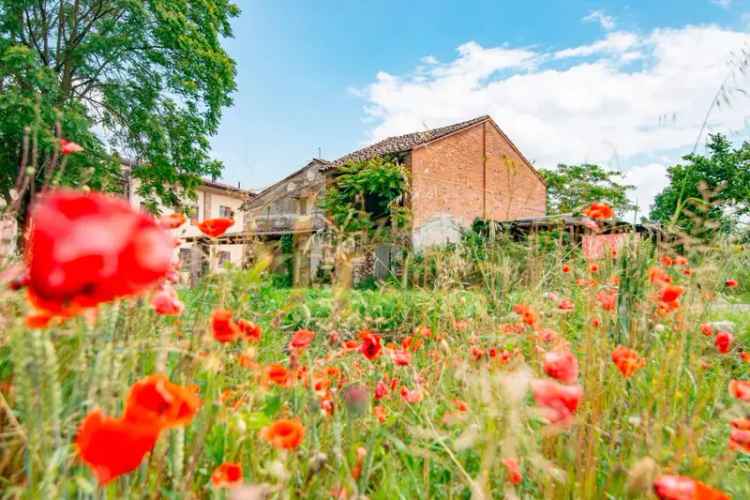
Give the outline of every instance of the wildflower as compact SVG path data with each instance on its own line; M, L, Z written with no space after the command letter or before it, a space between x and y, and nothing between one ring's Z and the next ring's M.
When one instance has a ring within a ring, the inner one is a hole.
M676 266L687 266L689 262L688 263L688 259L683 256L676 256L674 259L673 264Z
M157 314L167 316L177 316L181 315L184 309L184 305L178 298L175 290L170 287L164 287L152 297L151 304L152 307Z
M479 361L483 358L485 354L484 350L475 346L471 346L470 353L474 361Z
M260 326L254 323L244 319L239 319L237 322L237 326L239 330L245 339L252 342L256 342L260 341L261 337L262 331Z
M121 418L113 418L105 416L98 410L94 410L87 415L78 429L75 441L77 452L80 457L92 470L100 484L104 485L121 475L129 473L138 467L146 454L151 451L155 444L159 434L159 429L152 426L129 422Z
M170 272L173 251L172 238L149 216L133 209L126 201L97 193L83 193L66 190L60 190L42 194L32 209L27 251L29 299L34 306L51 314L64 316L76 313L82 308L88 308L122 297L135 295L156 284Z
M734 279L730 278L725 281L725 286L728 288L734 288L738 286L738 283L736 279Z
M194 392L187 388L170 382L164 374L153 374L133 384L126 402L124 417L126 421L156 426L160 430L184 425L191 421L201 404L200 400Z
M667 267L671 267L674 263L673 259L670 256L666 255L662 255L660 258L660 262L663 266Z
M684 290L682 287L674 285L666 285L661 289L659 296L659 301L666 303L675 303L684 292Z
M609 311L613 311L615 309L617 301L617 289L608 289L606 290L600 290L596 295L596 299L599 303L603 310Z
M378 405L373 408L373 413L380 423L384 423L386 418L386 411L385 409L382 405Z
M572 311L576 308L575 307L574 303L569 299L564 299L560 301L558 305L558 309L562 311Z
M645 360L634 351L624 346L618 346L613 352L611 356L612 360L618 369L625 378L628 378L645 365Z
M211 319L212 330L214 339L222 343L227 343L236 340L240 332L238 325L234 322L231 311L224 309L217 309L213 311Z
M747 363L750 363L750 352L746 352L746 351L740 353L740 357L742 360L743 361Z
M379 356L382 348L380 336L372 332L364 330L359 333L359 337L362 342L359 349L360 351L367 359L372 360Z
M301 350L306 348L312 342L315 337L315 332L305 329L300 329L294 333L289 345L290 349L297 349Z
M384 398L388 393L388 387L386 383L382 380L377 382L374 393L375 400L380 400Z
M563 264L562 268L562 272L565 273L569 273L571 270L570 266L567 264Z
M360 478L364 462L364 458L366 457L367 451L364 447L357 447L357 459L355 464L352 470L352 476L354 480L358 480Z
M290 382L290 376L289 372L285 366L278 364L271 364L266 367L265 373L266 379L275 384L281 386L287 386Z
M716 333L715 341L715 345L719 353L723 354L727 353L730 349L731 345L733 341L733 336L731 333L724 331L720 331Z
M305 431L303 425L297 420L281 419L262 429L260 435L265 440L275 448L291 450L297 448L301 443L304 437Z
M614 211L611 206L605 203L600 202L596 202L591 204L588 208L583 211L584 215L593 219L609 219L614 217Z
M574 355L570 351L554 352L549 352L544 355L544 370L547 375L565 384L572 384L578 379L578 364Z
M176 229L183 225L186 221L186 217L183 213L175 212L168 215L163 216L158 220L161 226L167 229Z
M409 390L406 386L402 386L400 392L401 398L405 401L410 404L416 404L422 400L422 394L419 389Z
M397 366L408 366L411 362L411 352L403 350L398 350L393 352L392 357L393 363Z
M748 402L750 402L750 381L740 380L731 380L729 384L729 391L731 395L737 399Z
M600 269L599 265L596 263L592 263L589 268L591 273L597 273Z
M712 336L714 332L713 329L712 325L708 323L702 323L700 326L701 333L706 336Z
M535 312L528 306L522 304L518 304L513 307L513 311L518 314L522 317L523 322L532 327L536 324L537 320L537 316Z
M531 385L533 395L537 404L543 408L545 417L549 420L551 424L565 424L569 422L576 410L582 398L583 392L582 388L578 385L563 385L550 380L534 380Z
M658 267L651 267L649 270L649 279L652 284L668 284L672 282L672 278L662 269Z
M750 453L750 419L744 418L746 419L735 419L730 422L731 427L730 432L729 445L730 449L742 451L746 453Z
M76 153L83 152L84 148L80 145L74 142L61 138L60 141L60 153L64 156Z
M654 481L653 486L655 494L662 500L730 500L730 497L724 493L708 486L701 482L685 476L668 475L664 475L659 477Z
M210 237L215 238L222 236L227 230L230 227L234 224L234 220L231 218L216 218L212 219L208 219L196 225L201 232Z
M454 407L455 407L457 411L461 413L465 413L468 412L469 408L468 404L462 400L458 399L455 399L451 401Z
M218 466L211 475L211 481L214 487L220 488L225 487L230 488L235 487L241 484L243 479L243 474L241 464L225 462Z
M599 328L601 325L601 321L599 318L595 317L593 319L592 317L591 323L594 328Z
M514 485L519 485L522 481L522 476L519 465L516 459L512 458L508 458L501 460L506 469L506 475L507 481Z

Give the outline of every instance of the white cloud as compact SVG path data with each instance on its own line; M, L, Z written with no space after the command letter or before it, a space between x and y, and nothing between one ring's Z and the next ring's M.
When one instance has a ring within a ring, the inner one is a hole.
M711 4L712 3L721 7L725 9L728 9L731 5L733 1L734 0L711 0Z
M649 163L649 164L637 166L629 169L623 179L625 184L636 186L638 188L630 193L630 198L638 207L641 214L647 215L656 195L660 193L662 189L668 185L667 166L662 163Z
M581 20L587 22L598 22L602 28L608 31L615 28L616 24L614 17L607 15L601 10L593 10ZM718 0L721 1L728 1L726 0Z
M532 162L542 167L552 167L559 163L594 162L623 170L639 188L638 198L645 209L662 185L656 181L663 178L664 166L675 161L692 147L707 109L718 87L730 70L726 63L731 52L750 45L750 34L712 26L687 26L679 29L658 29L648 34L617 32L589 45L554 51L508 47L482 47L474 41L461 45L454 60L424 66L406 75L393 75L381 70L373 83L359 91L367 102L366 115L374 124L367 141L443 125L489 113ZM728 132L745 129L750 112L739 100L735 106L722 106L710 117L709 129Z

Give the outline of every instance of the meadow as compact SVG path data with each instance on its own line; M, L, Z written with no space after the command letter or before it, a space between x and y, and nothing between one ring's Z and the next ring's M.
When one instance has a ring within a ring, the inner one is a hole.
M669 499L750 498L750 381L750 363L750 312L745 308L750 282L750 255L746 246L719 240L703 245L660 245L635 239L610 257L589 262L574 245L540 235L520 244L500 237L480 238L407 260L401 275L369 289L354 289L345 283L302 289L273 287L270 260L262 259L249 269L231 269L205 277L195 288L151 289L58 319L34 317L27 296L6 273L0 306L0 498L375 498L528 498L573 499L665 498ZM154 413L159 430L143 444L146 416L134 414L139 400Z

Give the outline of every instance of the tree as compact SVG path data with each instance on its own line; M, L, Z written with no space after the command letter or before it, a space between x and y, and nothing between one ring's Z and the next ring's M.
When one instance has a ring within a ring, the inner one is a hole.
M56 173L62 184L114 190L122 185L121 161L112 151L119 151L140 161L132 174L141 181L139 189L145 198L176 206L181 198L176 186L190 193L199 185L201 176L218 176L223 165L209 157L209 137L217 132L223 107L231 105L231 94L235 89L235 63L221 46L221 39L232 35L230 21L240 13L231 0L0 0L0 190L7 201L25 155L38 189L55 160L61 137L82 144L87 153L66 158L66 168Z
M562 164L553 170L542 169L541 172L547 184L547 209L549 214L558 214L571 213L579 211L593 202L604 202L612 206L619 215L636 208L627 196L629 191L633 190L634 186L620 184L621 173L604 169L598 165L590 164L570 165Z
M669 184L656 198L650 214L651 219L667 224L671 224L691 235L701 237L710 237L715 231L730 232L750 213L750 142L745 142L738 148L733 148L731 143L721 134L710 135L707 145L708 156L693 154L683 157L683 162L668 168Z

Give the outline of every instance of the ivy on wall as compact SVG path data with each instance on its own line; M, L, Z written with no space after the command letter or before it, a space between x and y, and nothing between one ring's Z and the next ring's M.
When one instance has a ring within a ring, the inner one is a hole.
M384 235L383 228L402 229L408 226L409 212L405 202L408 189L408 173L403 165L389 158L378 158L347 164L339 168L338 174L318 203L338 229L348 234L357 233L371 238L379 233Z

